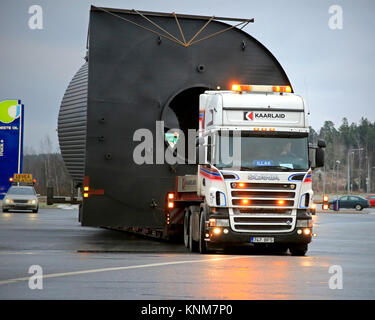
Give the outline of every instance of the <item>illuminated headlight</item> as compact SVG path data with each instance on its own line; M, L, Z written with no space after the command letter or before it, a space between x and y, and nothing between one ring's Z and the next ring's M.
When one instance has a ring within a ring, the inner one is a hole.
M215 227L213 231L215 235L219 235L222 231L221 228L217 227Z
M13 203L13 200L9 199L5 199L5 202L6 204Z
M32 200L31 201L32 204L36 204L36 200L34 199Z
M312 227L312 220L297 220L296 227L302 227L300 228L307 227Z
M229 225L229 220L227 219L220 219L210 218L209 220L209 224L212 228L213 226L228 227Z

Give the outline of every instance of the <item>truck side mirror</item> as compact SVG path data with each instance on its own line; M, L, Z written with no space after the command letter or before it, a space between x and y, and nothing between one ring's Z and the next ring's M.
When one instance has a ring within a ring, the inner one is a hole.
M315 166L316 168L323 167L325 162L325 152L322 148L318 148L316 149L315 158Z
M315 162L316 158L316 148L312 146L309 146L308 151L309 162L309 166L313 169L317 168L316 167L316 163L315 165L316 161Z
M318 148L325 148L326 146L326 144L324 140L320 139L319 139L317 144Z

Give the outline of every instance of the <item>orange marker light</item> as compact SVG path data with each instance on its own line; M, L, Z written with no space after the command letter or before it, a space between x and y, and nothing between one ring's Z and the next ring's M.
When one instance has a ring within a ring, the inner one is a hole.
M87 192L89 191L89 187L88 186L84 186L84 191Z
M240 85L236 84L233 84L232 87L232 89L230 90L235 91L240 91L241 89L240 90Z
M324 204L323 206L323 210L328 210L329 206L328 204Z
M89 194L88 193L84 193L83 196L84 198L88 198L89 196Z
M245 187L245 183L238 183L238 187L243 188Z
M290 86L273 86L273 92L282 92L291 93L292 91Z
M277 203L279 205L285 205L285 200L278 200Z
M323 195L323 202L328 202L329 199L328 195Z
M241 202L242 205L247 205L251 202L247 199L242 199Z
M174 193L168 193L168 199L174 199Z
M168 202L168 208L174 208L174 202Z
M232 91L251 91L251 86L249 85L245 85L233 84L232 87Z

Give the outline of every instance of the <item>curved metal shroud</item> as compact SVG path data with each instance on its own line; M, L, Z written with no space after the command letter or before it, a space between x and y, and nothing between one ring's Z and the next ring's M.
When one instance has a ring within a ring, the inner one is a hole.
M229 88L232 83L291 85L284 71L274 56L258 41L243 31L236 28L186 47L165 39L134 24L146 24L143 16L111 9L105 9L134 22L129 23L104 11L91 8L88 41L88 79L85 75L87 65L83 66L69 85L61 106L59 118L59 136L62 155L69 171L76 181L82 181L83 176L90 176L90 189L104 189L104 195L98 196L93 195L84 201L81 216L83 225L117 227L121 226L162 227L164 222L165 193L174 189L176 175L195 174L197 169L195 165L179 165L172 167L166 164L138 165L133 162L133 150L139 143L132 140L136 129L145 128L152 132L155 140L156 134L164 140L163 133L155 130L155 122L165 117L167 111L178 109L178 123L198 123L197 113L198 107L198 93L205 89ZM154 14L151 20L173 35L179 35L181 27L186 39L190 39L208 22L204 19L178 16L179 25L174 17ZM201 39L231 26L218 21L211 21L200 34ZM152 152L155 163L155 144ZM192 94L181 95L186 90ZM175 103L182 103L179 108Z

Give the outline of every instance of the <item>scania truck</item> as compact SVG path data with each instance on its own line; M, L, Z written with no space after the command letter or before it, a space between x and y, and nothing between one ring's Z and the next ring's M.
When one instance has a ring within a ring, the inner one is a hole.
M268 49L242 29L255 19L234 18L105 8L91 6L85 62L70 82L62 100L58 120L58 134L62 157L76 185L83 193L79 211L79 220L83 226L103 227L140 233L162 239L179 239L192 251L205 252L234 245L263 246L289 248L292 254L304 255L312 235L312 223L310 209L312 202L311 176L313 168L323 166L324 142L320 141L315 145L308 145L308 109L302 97L295 94L291 83L281 65ZM141 149L142 162L135 159L134 154ZM164 160L166 155L180 160L173 163ZM190 149L196 150L197 158L192 161ZM48 204L55 200L49 191Z
M287 86L253 85L240 85L234 84L231 91L207 91L200 96L200 134L198 152L203 156L195 176L178 177L177 189L168 195L168 208L184 207L184 244L193 251L198 250L203 253L212 248L223 247L231 245L268 245L285 251L288 247L292 255L304 255L312 238L312 224L311 209L313 196L312 185L312 168L323 165L324 158L323 153L324 142L320 140L318 149L309 147L308 140L309 128L307 120L308 110L302 97L291 92L291 88ZM186 205L184 200L190 192L190 199L197 195L197 204ZM190 181L186 190L183 189L187 179ZM196 189L191 188L196 185Z

